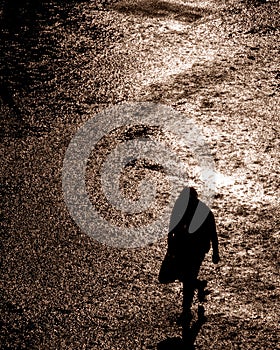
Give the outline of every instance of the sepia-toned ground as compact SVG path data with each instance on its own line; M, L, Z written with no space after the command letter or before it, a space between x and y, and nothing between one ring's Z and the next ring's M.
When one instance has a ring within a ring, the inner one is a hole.
M64 202L61 181L64 154L71 139L83 123L108 106L128 101L150 101L170 105L196 122L209 143L217 174L217 190L212 208L216 218L220 244L221 261L218 266L212 265L210 253L200 271L200 278L208 280L208 295L204 304L207 320L202 326L195 340L195 349L276 349L279 343L279 255L278 250L280 229L279 180L279 77L279 5L277 1L257 2L211 0L207 1L101 1L84 1L54 2L37 7L30 1L18 8L2 7L1 72L1 126L2 147L1 164L2 223L1 276L1 349L95 349L106 350L157 349L159 343L168 338L181 336L181 327L176 323L181 311L182 292L180 282L163 286L158 283L158 272L166 250L166 238L140 249L118 249L98 243L79 229L71 217ZM193 305L194 322L197 317L197 298Z

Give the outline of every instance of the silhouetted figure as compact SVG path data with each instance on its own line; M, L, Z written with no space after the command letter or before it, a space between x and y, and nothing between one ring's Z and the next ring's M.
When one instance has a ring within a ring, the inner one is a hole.
M183 282L183 310L181 318L183 330L183 341L189 340L189 328L192 317L191 310L195 289L199 291L198 296L201 302L204 299L203 291L208 281L199 281L197 279L200 267L204 259L205 255L210 249L212 242L213 253L212 260L216 265L219 261L218 241L214 216L210 209L202 202L198 198L197 191L193 188L186 187L182 192L176 202L171 216L168 242L167 261L170 259L173 278ZM162 267L159 278L160 282L165 283L169 281L164 281L164 269ZM171 276L169 282L172 282Z

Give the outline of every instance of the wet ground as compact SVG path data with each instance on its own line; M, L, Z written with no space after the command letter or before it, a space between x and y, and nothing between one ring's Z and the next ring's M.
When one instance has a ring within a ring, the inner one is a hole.
M180 336L181 329L176 322L181 306L181 287L179 283L163 287L157 281L158 271L166 250L166 240L162 239L153 245L136 250L111 248L95 241L77 227L65 206L61 185L62 168L65 151L76 130L96 113L111 105L127 101L152 101L168 105L192 118L208 140L218 176L217 193L212 207L216 217L221 247L221 264L214 268L209 257L201 270L201 277L208 280L209 295L205 304L207 320L200 329L195 341L196 349L276 349L279 312L275 306L279 298L278 244L279 240L279 33L278 2L171 1L71 2L37 6L30 0L18 7L3 7L1 102L2 155L1 160L1 191L4 199L1 211L2 229L2 286L3 290L1 343L3 349L155 349L163 339ZM196 321L197 299L193 309Z

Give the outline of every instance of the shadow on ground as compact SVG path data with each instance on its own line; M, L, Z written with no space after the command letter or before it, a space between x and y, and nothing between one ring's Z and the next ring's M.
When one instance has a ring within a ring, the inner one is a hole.
M198 319L193 323L188 332L186 339L185 338L183 342L183 339L179 337L168 338L158 343L157 348L159 350L182 350L180 349L189 350L195 350L195 345L194 345L197 337L203 325L206 321L206 318L204 314L205 310L203 306L200 306L198 310Z
M172 3L165 1L156 0L152 2L145 0L140 0L138 1L122 1L114 6L114 9L120 12L130 14L151 17L165 18L170 17L174 19L186 22L193 22L202 18L206 14L210 12L196 7L194 7L181 4Z
M60 7L55 1L51 3L37 0L18 0L16 1L2 1L0 16L1 21L0 28L1 32L0 45L1 54L0 61L1 65L0 72L0 96L5 110L9 115L9 119L1 122L1 136L18 137L29 135L38 135L48 129L48 124L43 127L35 127L28 124L25 120L28 113L27 107L21 103L22 96L32 94L32 86L45 85L56 77L50 74L48 67L37 70L33 70L33 62L39 62L43 61L45 57L50 57L55 61L55 43L52 37L46 33L42 34L46 25L52 24L59 19L66 20L69 12L77 1L61 2ZM45 119L43 123L48 123Z
M184 100L204 90L212 88L213 94L217 97L219 93L215 86L231 79L232 78L236 70L234 66L230 66L230 63L214 61L215 62L209 62L197 63L189 70L170 76L166 81L150 84L148 88L144 91L145 100L150 100L159 102L172 101L176 101ZM212 105L205 105L208 109Z

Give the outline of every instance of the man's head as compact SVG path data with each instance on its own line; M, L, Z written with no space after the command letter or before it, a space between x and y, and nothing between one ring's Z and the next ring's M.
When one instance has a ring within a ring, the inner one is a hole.
M198 194L194 187L191 187L189 188L190 192L190 197L193 198L198 198Z

